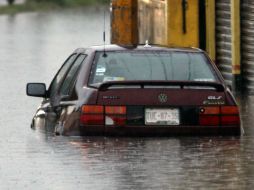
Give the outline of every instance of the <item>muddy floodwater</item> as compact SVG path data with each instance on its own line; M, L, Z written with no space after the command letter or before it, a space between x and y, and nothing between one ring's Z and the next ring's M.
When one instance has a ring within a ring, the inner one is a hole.
M91 189L95 190L106 189L114 190L125 189L133 190L162 189L237 189L253 189L254 185L254 96L246 95L238 96L237 100L240 105L245 134L241 137L197 137L153 138L117 138L95 137L68 137L56 136L40 131L30 129L31 120L36 108L40 102L40 98L33 98L25 96L25 87L27 82L44 82L48 85L59 67L67 57L75 48L93 45L102 44L103 30L103 7L90 7L85 9L40 13L26 13L14 15L0 15L0 84L1 88L0 111L0 189L25 189L58 190ZM106 19L107 42L109 42L109 14L107 11Z

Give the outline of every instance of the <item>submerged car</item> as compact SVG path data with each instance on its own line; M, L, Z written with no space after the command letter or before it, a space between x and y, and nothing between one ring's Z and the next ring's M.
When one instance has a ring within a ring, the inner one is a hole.
M209 58L204 51L193 48L172 48L156 46L135 46L124 47L116 45L108 45L104 46L95 46L74 51L65 62L58 72L47 90L45 83L27 83L27 96L43 97L43 100L32 121L31 128L43 128L54 131L58 135L95 135L136 136L159 136L182 135L241 135L241 127L238 107L234 98L214 63Z

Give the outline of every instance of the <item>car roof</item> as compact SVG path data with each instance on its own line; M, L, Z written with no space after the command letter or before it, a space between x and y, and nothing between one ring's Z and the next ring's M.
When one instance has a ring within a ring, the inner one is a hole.
M170 47L158 45L152 45L154 44L146 45L142 44L134 46L135 45L124 45L124 46L113 44L109 44L111 45L105 45L91 46L87 48L79 48L75 50L76 53L80 53L85 51L88 50L93 52L98 51L129 51L127 50L136 51L172 51L191 52L203 52L203 50L197 48L189 47L191 48L185 47Z

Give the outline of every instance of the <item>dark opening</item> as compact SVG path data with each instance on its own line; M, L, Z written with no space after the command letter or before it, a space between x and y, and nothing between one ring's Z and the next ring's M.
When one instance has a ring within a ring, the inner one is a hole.
M206 50L206 8L205 1L203 0L199 0L199 45L202 50Z

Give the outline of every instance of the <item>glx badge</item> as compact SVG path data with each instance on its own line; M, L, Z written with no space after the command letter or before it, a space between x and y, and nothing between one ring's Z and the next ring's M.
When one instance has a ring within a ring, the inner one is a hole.
M225 103L225 102L222 96L209 96L208 95L207 100L203 101L203 104L206 105L224 105Z
M208 96L208 100L221 100L222 98L222 96L217 96L219 97L213 96Z

